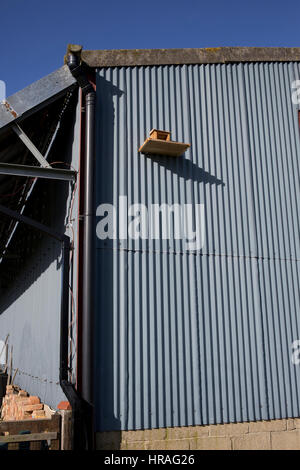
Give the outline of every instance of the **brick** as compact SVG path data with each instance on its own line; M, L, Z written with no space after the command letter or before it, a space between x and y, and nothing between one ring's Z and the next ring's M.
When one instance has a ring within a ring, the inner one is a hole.
M58 404L57 408L61 410L70 410L72 409L70 403L67 401L62 401Z
M70 402L66 401L62 401L57 405L57 409L60 410L72 410L72 408Z
M126 450L144 450L146 449L144 441L130 441L132 442L127 442Z
M18 401L18 406L20 407L25 406L29 404L30 404L28 400L29 398L28 396L27 398L23 398L19 400Z
M28 403L31 404L40 404L40 400L39 397L35 396L32 396L28 397Z
M208 436L209 434L210 426L195 426L192 431L191 433L191 437L196 437ZM194 435L195 432L195 436Z
M300 418L295 418L294 420L294 424L296 428L296 429L300 429Z
M231 439L227 437L200 437L202 438L197 438L196 448L199 450L231 450Z
M290 430L296 429L295 420L293 419L288 419L287 422L287 428L288 432Z
M233 437L232 442L233 450L271 450L271 440L269 432L261 432L259 433L246 434L240 437Z
M33 419L32 418L32 413L27 411L23 411L23 413L21 415L21 420Z
M25 400L27 404L27 401L28 397L27 397L16 395L13 400L13 402L17 404L18 406L21 402L25 402Z
M174 439L170 440L166 440L166 449L169 450L189 450L189 439Z
M122 432L122 440L124 440L128 442L135 441L144 441L149 439L150 441L151 437L151 431L149 430L137 430L135 431L126 431Z
M139 441L164 440L166 437L167 433L167 429L163 428L159 429L151 429L132 431L123 431L122 434L122 440L125 440L129 442L135 441Z
M151 437L151 440L159 441L160 440L165 440L167 436L167 429L165 428L161 428L159 429L153 429L149 431L151 431L149 441ZM147 432L146 435L146 440L148 440L147 437Z
M127 450L127 445L129 444L125 441L121 441L119 448L121 450Z
M27 405L23 405L22 408L23 412L31 412L35 410L42 410L44 405L42 404L29 404Z
M166 450L166 440L162 440L164 441L153 441L145 442L145 449L148 450Z
M43 410L35 410L34 412L33 410L32 417L34 419L38 419L45 418L45 411Z
M295 430L283 432L271 432L271 445L273 450L300 450L300 430L297 429Z
M279 431L285 431L287 428L287 423L285 419L281 420L262 421L254 422L250 422L249 425L249 432L252 433L262 432Z
M189 450L197 450L197 440L196 438L193 438L189 439Z
M239 435L245 434L249 432L249 423L230 423L226 424L218 425L213 425L209 426L209 436L216 437L222 437L241 436Z
M190 437L190 428L188 427L176 427L172 428L167 428L167 432L166 439L170 440L174 440L188 438Z
M96 448L99 450L115 450L120 449L121 436L121 432L119 431L113 431L111 432L107 432L97 433L96 436Z

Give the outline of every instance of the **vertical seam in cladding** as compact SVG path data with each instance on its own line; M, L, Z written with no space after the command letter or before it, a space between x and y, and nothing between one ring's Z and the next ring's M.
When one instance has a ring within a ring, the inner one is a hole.
M126 291L125 289L126 303L125 307L126 315L126 319L127 331L126 338L127 342L126 351L126 390L127 394L126 413L126 427L128 430L129 418L129 402L130 392L129 387L130 383L129 370L129 358L130 360L128 343L129 339L129 297L128 293L129 289L128 272L129 255L128 252L124 254L125 258L124 262L125 266L126 273L125 277L126 281ZM124 182L126 189L126 195L128 196L128 161L129 157L128 148L127 144L126 137L128 133L128 106L127 77L126 68L123 69L124 83L124 91L123 95L124 99L124 129L123 134L126 171L124 171ZM128 210L128 197L127 198L127 212ZM128 240L126 240L126 246L128 246Z

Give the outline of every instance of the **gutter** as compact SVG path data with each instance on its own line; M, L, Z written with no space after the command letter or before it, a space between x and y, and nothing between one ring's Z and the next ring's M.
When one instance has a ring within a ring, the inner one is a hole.
M213 64L219 64L254 62L300 62L300 47L211 47L209 48L162 49L138 49L116 50L83 50L81 54L81 58L84 63L91 68L114 67L158 66L163 65Z

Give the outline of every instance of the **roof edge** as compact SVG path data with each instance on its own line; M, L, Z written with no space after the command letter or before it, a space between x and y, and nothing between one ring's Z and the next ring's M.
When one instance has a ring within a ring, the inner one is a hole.
M76 81L70 72L68 66L65 65L53 72L7 98L7 99L0 103L0 130L16 120L21 119L35 112L42 107L45 106L65 93L67 89L73 86L76 86Z
M285 47L217 47L213 48L197 48L175 49L138 49L116 50L83 50L81 53L81 59L90 67L147 66L154 65L172 65L195 64L232 63L243 62L281 62L300 61L300 47L289 48Z

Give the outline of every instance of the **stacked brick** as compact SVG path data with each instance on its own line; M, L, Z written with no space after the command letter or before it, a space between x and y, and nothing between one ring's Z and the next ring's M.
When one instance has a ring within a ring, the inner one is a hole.
M1 414L1 418L3 421L7 421L35 419L45 419L45 414L44 405L40 403L40 399L36 396L29 396L27 392L19 389L9 384L6 388L6 394L3 400Z

